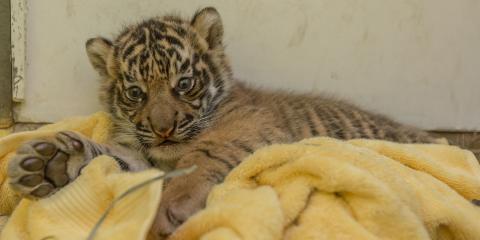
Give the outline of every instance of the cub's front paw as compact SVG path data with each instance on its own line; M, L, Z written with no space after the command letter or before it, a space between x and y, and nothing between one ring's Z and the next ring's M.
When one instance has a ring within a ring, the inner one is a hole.
M17 151L16 155L10 160L7 172L12 189L27 197L34 198L41 198L49 196L76 178L80 174L80 170L85 166L87 162L84 156L84 144L81 137L77 134L72 132L59 132L54 136L30 141L23 144Z
M151 234L156 236L165 237L171 234L179 226L194 214L205 207L206 199L210 190L214 185L208 181L197 179L193 173L193 177L188 175L176 178L171 180L166 187L162 195L162 197L157 215L151 229Z

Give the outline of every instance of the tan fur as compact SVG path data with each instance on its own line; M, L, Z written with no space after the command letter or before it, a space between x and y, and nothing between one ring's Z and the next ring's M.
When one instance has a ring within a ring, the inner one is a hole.
M113 133L118 143L141 152L157 166L186 167L194 164L199 167L193 174L174 179L167 184L153 231L156 235L169 234L181 223L204 206L207 194L214 185L220 183L229 171L255 150L268 144L294 142L308 137L327 136L343 139L362 138L374 138L402 142L432 142L431 138L424 132L398 124L382 116L370 113L344 102L315 95L302 95L283 92L264 91L249 87L233 79L229 61L225 55L222 41L223 29L219 14L212 7L198 11L190 22L174 16L151 19L136 25L128 27L112 42L101 37L87 41L87 51L93 65L102 77L101 99L115 121ZM195 82L191 90L183 93L177 89L184 78ZM129 100L128 95L136 86L145 94L134 101ZM185 122L186 133L179 128ZM175 144L165 145L169 140Z

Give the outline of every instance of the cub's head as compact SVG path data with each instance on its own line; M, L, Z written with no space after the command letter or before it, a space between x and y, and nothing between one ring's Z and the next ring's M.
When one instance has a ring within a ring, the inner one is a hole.
M219 13L213 8L205 8L195 14L190 21L173 16L167 16L150 19L139 24L128 27L112 41L101 37L88 40L86 46L89 59L102 78L101 100L113 117L115 122L114 136L121 142L142 147L146 149L159 148L171 149L175 145L186 142L196 136L200 131L208 126L219 104L227 96L232 84L231 69L225 56L222 42L223 28Z

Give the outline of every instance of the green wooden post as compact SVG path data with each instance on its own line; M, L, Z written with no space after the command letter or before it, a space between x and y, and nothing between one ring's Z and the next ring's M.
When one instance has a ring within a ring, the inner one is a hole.
M10 126L13 124L12 109L12 80L11 75L12 71L11 62L11 33L10 22L11 18L10 7L10 0L0 1L0 128L5 128Z

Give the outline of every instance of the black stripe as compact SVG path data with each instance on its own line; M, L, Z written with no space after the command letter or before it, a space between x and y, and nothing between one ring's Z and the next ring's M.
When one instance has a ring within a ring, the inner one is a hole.
M203 84L199 81L195 81L197 82L194 88L189 92L188 93L188 97L191 99L199 99L203 98L203 97L207 91L207 87L206 89Z
M225 176L222 172L215 170L210 170L212 171L208 172L207 179L208 180L213 182L217 184L222 183L225 177Z
M110 113L113 113L113 108L114 96L116 96L118 92L116 88L115 84L112 83L108 85L109 86L105 88L107 89L101 89L106 91L105 95L106 94L107 96L107 101L109 108Z
M196 53L193 54L192 62L192 66L195 66L198 62L200 59L199 55Z
M331 122L332 125L335 130L335 134L341 139L346 139L346 135L345 132L346 128L345 123L342 122L339 115L337 113L335 109L330 109L332 108L326 110L329 111L332 117Z
M114 59L117 59L119 55L118 56L120 48L116 46L114 46L114 54L113 52Z
M202 152L203 153L208 157L212 159L216 160L224 164L230 170L234 168L235 166L226 160L216 156L214 156L206 149L197 149L196 151Z
M349 118L355 129L357 136L358 134L360 138L368 138L368 134L364 131L366 129L364 129L360 119L355 116L357 115L361 117L362 114L359 112L355 112L358 114L355 114L352 112L356 110L352 110L350 111L345 111L344 114Z
M172 29L180 36L178 37L182 37L182 38L186 36L187 32L185 29L178 25L174 26Z
M168 48L166 51L170 58L174 56L174 55L178 56L179 55L178 51L174 48Z
M175 37L167 35L166 34L165 38L168 43L173 45L177 45L179 48L184 49L184 45L182 44L180 40L179 40Z
M130 76L125 73L122 73L121 77L122 76L124 80L127 80L125 81L132 83L130 82L134 82L134 79Z
M124 60L128 59L127 58L133 51L136 46L136 44L131 44L128 48L123 51L122 59Z
M145 156L145 158L150 165L151 166L155 166L156 165L155 162L152 157L147 156L146 158Z
M140 64L144 64L148 59L150 56L150 55L149 51L145 51L139 54L140 56Z
M145 148L147 148L147 149L151 147L152 143L151 142L147 142L147 140L146 140L141 137L137 135L135 137L140 144Z
M93 158L94 158L103 154L103 152L98 148L97 148L96 144L89 143L88 145L90 146L90 153L91 153Z
M126 113L130 112L131 109L130 109L124 105L122 105L119 104L115 106L118 107L119 111L123 112L121 113ZM131 120L133 119L133 116L130 115L128 116L130 121Z
M250 147L248 146L244 143L237 140L233 140L235 141L232 141L232 143L235 147L239 148L244 151L249 153L253 153L255 151Z
M201 56L202 62L203 60L208 67L210 71L214 77L213 81L223 82L223 79L217 76L219 76L220 75L218 70L215 64L214 65L209 55L208 54L204 54Z
M235 111L239 109L238 107L234 106L232 106L229 110L224 113L223 115L226 116Z
M182 65L180 67L180 72L185 72L188 68L190 65L190 60L188 59L187 58L183 64L182 62Z
M333 130L333 135L331 137L342 139L345 139L345 136L343 131L339 125L335 122L331 122L330 125L334 131Z
M344 108L336 108L338 116L339 121L340 120L344 127L344 131L348 131L349 135L350 135L349 138L351 139L356 138L358 133L358 129L353 126L351 127L353 128L348 128L350 127L348 126L353 124L349 117L346 113L348 110ZM343 118L344 117L346 118Z
M132 147L129 143L123 142L117 142L119 143L115 143L123 147L128 148L132 148Z
M365 114L361 116L367 123L369 128L372 132L374 140L380 138L379 131L376 125L375 123L374 125L375 120L370 118L371 117Z
M187 112L182 120L179 124L178 129L182 129L192 122L194 118L191 114L187 114Z
M133 102L126 97L125 98L122 94L122 97L121 97L117 95L117 101L127 107L131 109L133 109L136 102Z
M289 120L291 117L286 114L286 106L282 105L280 105L280 107L278 111L281 116L282 121L284 124L284 126L288 132L289 136L295 138L297 137L297 135L292 126L292 125ZM288 105L287 107L289 107Z
M145 140L149 140L153 141L155 139L150 135L145 135L137 131L136 134L137 136L141 137Z
M128 67L127 67L129 72L130 71L131 71L133 67L134 63L135 65L137 61L137 58L134 56L133 56L127 60Z
M310 134L313 136L318 136L319 134L319 133L316 128L314 123L313 122L312 117L310 115L310 111L307 110L309 106L306 106L305 117L307 118L305 118L310 129Z
M325 107L319 106L314 109L317 115L322 122L326 130L327 134L327 136L331 137L335 137L335 133L337 131L331 128L339 125L334 124L332 127L332 125L331 119L333 118L330 113Z
M184 61L183 60L183 59L182 55L177 52L176 60L180 62Z
M328 136L329 134L330 136L330 130L328 124L328 119L332 118L331 117L328 112L325 112L325 109L321 106L314 106L314 111L316 115L320 120L324 126L326 130Z
M153 21L153 19L151 23L150 21L150 25L153 25L152 29L154 29L154 31L158 34L166 33L167 29L167 25L163 23L158 21Z
M118 164L123 171L128 171L130 170L130 166L123 160L120 158L116 156L112 156L112 157Z
M137 41L136 41L135 45L140 45L145 44L146 40L146 35L144 30L142 29L138 29L138 31L136 35L135 36L137 37Z
M218 98L222 97L224 92L223 83L218 86L216 86L217 90L217 92L215 96L213 96L213 100L212 98L211 102L216 102Z
M194 101L189 101L184 99L180 99L185 102L192 108L196 110L200 109L202 107L202 103L200 99L197 100L199 100L199 104L198 106L192 103L198 99L192 100Z
M206 69L201 69L201 74L202 78L204 84L202 85L209 85L211 80L210 76L207 71ZM200 72L198 73L196 74L200 74Z

